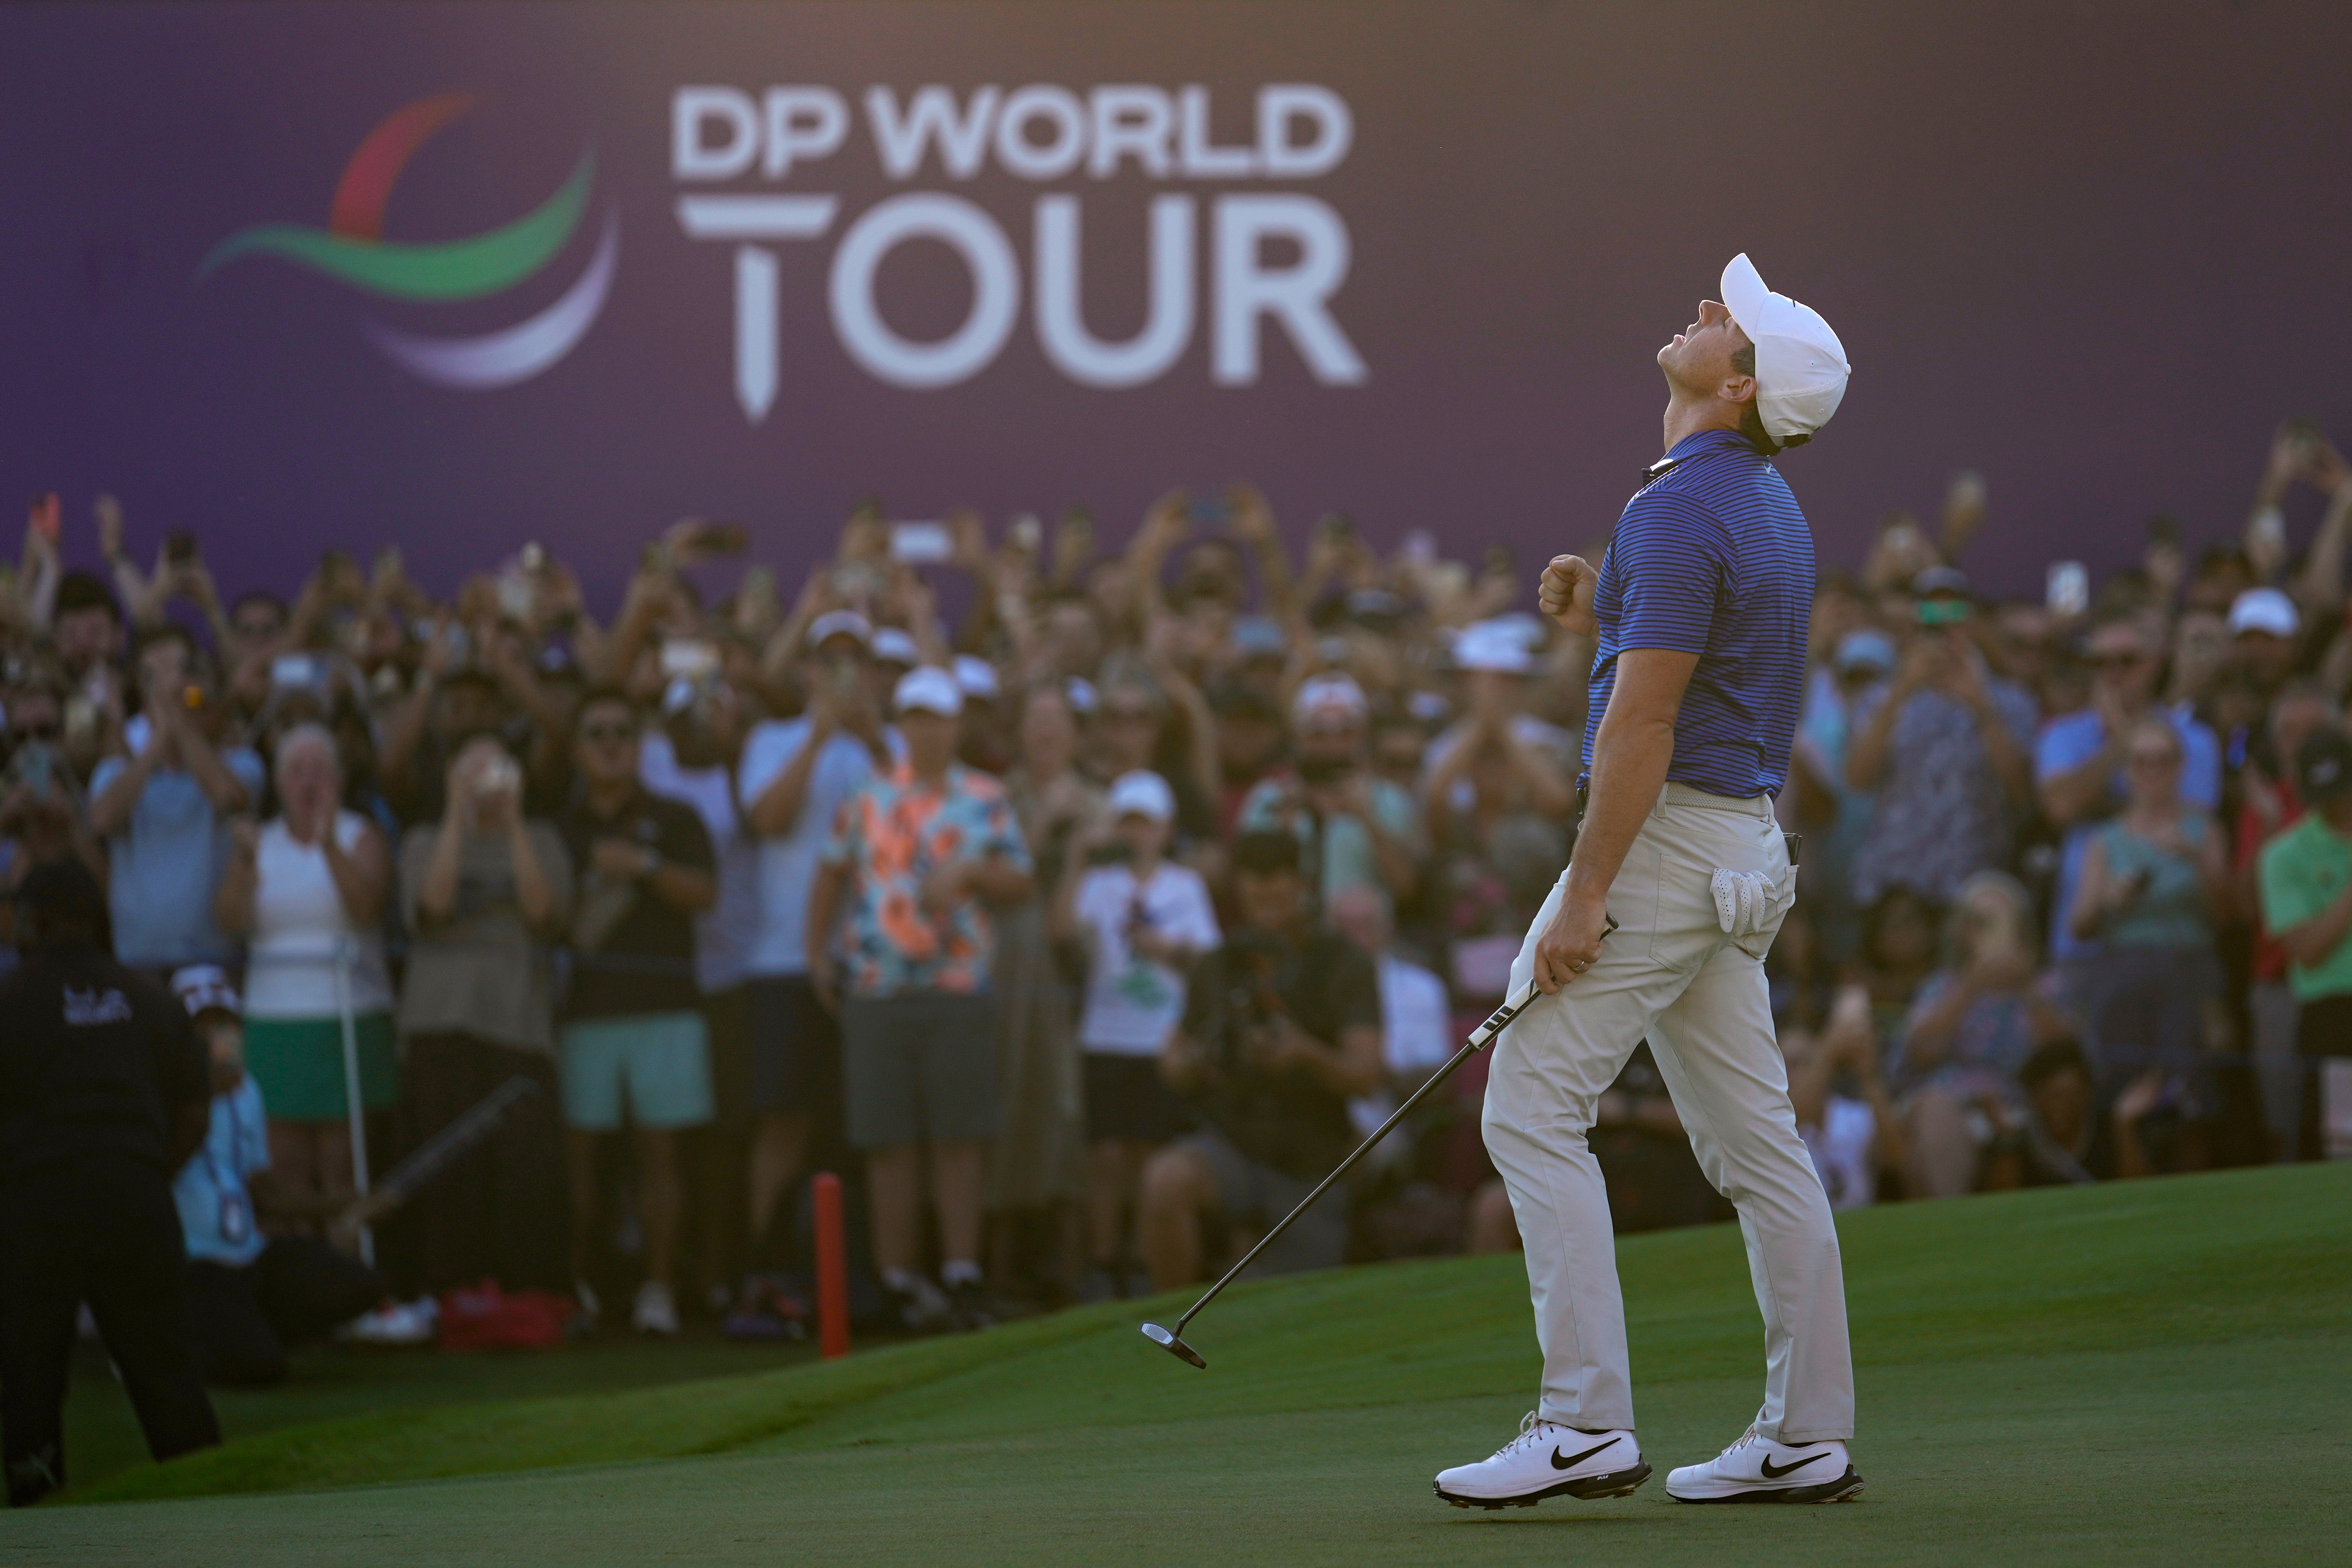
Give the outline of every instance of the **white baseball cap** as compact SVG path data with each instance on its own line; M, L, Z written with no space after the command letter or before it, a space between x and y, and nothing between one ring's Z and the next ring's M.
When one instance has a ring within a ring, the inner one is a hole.
M807 644L813 650L835 636L847 636L863 646L870 646L873 640L873 628L865 616L853 610L835 610L818 616L810 625L807 634Z
M1838 337L1817 311L1786 296L1770 292L1744 252L1727 265L1721 279L1722 302L1755 347L1758 412L1767 434L1783 445L1808 439L1827 423L1841 404L1851 371Z
M173 974L171 983L173 993L192 1017L212 1009L220 1010L242 1017L242 1006L239 995L220 966L209 964L184 966Z
M897 626L883 626L874 633L872 643L873 655L877 661L912 666L919 665L921 658L919 646L910 633Z
M1112 818L1139 814L1160 825L1172 821L1176 804L1171 788L1160 775L1150 771L1139 770L1123 773L1113 784L1108 796L1108 810Z
M894 691L894 706L901 713L920 710L950 719L961 714L963 696L952 672L937 667L923 666L909 670L898 680Z
M1000 694L1000 682L994 668L988 660L971 655L959 655L953 660L953 672L961 689L967 697L992 700Z
M1517 674L1528 673L1533 664L1526 637L1519 627L1496 621L1485 621L1464 627L1454 639L1453 651L1454 665L1465 671L1484 670Z
M1328 727L1328 719L1338 717L1349 721L1360 721L1369 711L1369 703L1361 689L1353 679L1343 673L1317 676L1302 683L1294 699L1293 710L1294 722L1307 730Z
M2262 633L2282 638L2292 638L2298 635L2300 616L2291 597L2274 587L2261 586L2244 590L2234 598L2227 619L2228 632L2233 637L2248 632Z

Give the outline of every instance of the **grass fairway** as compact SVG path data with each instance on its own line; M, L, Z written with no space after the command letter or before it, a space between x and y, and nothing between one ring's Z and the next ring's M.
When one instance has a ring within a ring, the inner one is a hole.
M1760 1337L1737 1232L1726 1226L1632 1238L1622 1248L1644 1449L1662 1474L1632 1500L1488 1513L1450 1510L1428 1495L1430 1474L1502 1442L1531 1401L1537 1366L1517 1258L1458 1259L1344 1271L1239 1289L1189 1334L1213 1364L1203 1374L1151 1348L1133 1329L1140 1311L1092 1310L803 1368L588 1397L397 1411L268 1433L168 1467L132 1469L78 1494L109 1508L51 1507L0 1523L0 1561L209 1563L1422 1563L1433 1562L1675 1563L2314 1562L2341 1550L2340 1479L2352 1458L2352 1166L2273 1169L1863 1212L1842 1225L1862 1401L1862 1502L1834 1509L1686 1509L1665 1500L1663 1468L1710 1453L1739 1431L1759 1396Z

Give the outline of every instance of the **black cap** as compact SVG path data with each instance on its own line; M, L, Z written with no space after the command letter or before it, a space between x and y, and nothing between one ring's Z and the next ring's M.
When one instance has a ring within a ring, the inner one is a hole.
M1231 862L1234 870L1262 877L1297 874L1300 868L1300 847L1297 838L1288 831L1261 829L1244 832L1234 842Z
M1258 689L1236 682L1219 690L1212 700L1213 710L1222 717L1257 719L1279 724L1283 717L1279 708Z
M93 874L77 858L59 857L41 861L29 870L15 890L14 900L23 910L33 915L38 929L45 932L61 926L79 926L87 929L100 944L111 945L107 896Z
M2294 763L2299 795L2306 805L2317 805L2352 794L2352 739L2333 729L2317 731L2305 742Z

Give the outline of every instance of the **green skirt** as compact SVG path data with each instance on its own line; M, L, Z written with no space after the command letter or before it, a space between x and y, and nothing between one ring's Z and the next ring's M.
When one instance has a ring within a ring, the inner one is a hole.
M348 1115L341 1020L331 1017L248 1020L246 1025L245 1055L247 1069L259 1089L267 1114L273 1120L305 1121L341 1120ZM399 1087L393 1021L389 1013L369 1012L355 1016L354 1028L363 1104L370 1111L389 1108L398 1100Z

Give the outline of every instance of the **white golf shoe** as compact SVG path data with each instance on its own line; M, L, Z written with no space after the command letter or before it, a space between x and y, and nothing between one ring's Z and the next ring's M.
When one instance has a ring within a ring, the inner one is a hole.
M1819 1503L1848 1500L1861 1493L1864 1483L1853 1468L1845 1443L1837 1440L1790 1446L1760 1436L1753 1425L1712 1461L1672 1469L1665 1489L1675 1500L1696 1503Z
M1523 1420L1519 1436L1486 1460L1441 1471L1433 1482L1436 1496L1458 1508L1531 1507L1544 1498L1564 1494L1585 1500L1628 1495L1648 1479L1652 1469L1642 1461L1635 1436L1630 1429L1590 1432L1542 1420L1532 1411Z

